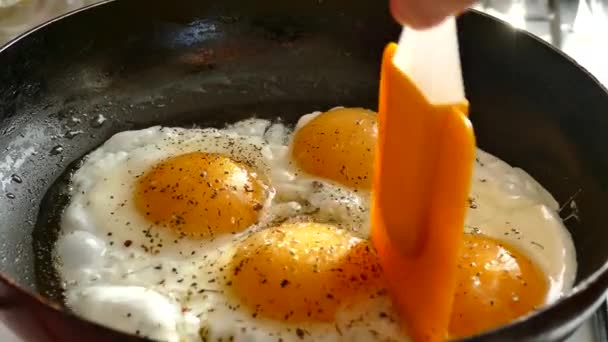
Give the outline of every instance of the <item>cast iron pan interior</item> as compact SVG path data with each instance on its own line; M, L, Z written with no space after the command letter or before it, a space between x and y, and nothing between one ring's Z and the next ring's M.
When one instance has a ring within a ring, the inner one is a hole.
M57 300L57 293L48 289L54 277L48 262L63 194L46 191L74 162L118 131L160 124L175 126L218 126L254 115L267 118L279 117L291 124L301 114L340 105L376 108L380 56L386 43L397 38L400 30L390 17L384 2L371 0L279 1L197 0L167 1L128 0L105 3L47 25L5 47L0 53L0 252L0 270L29 291L39 291ZM594 279L584 290L528 320L485 336L494 340L511 340L515 338L558 338L567 335L583 318L573 319L590 310L606 289L608 275L596 273L607 263L608 251L603 242L608 241L606 198L608 182L608 95L590 75L543 43L483 15L469 12L458 20L465 86L480 147L531 173L565 206L563 212L577 248L579 268L577 282ZM574 195L576 209L569 202ZM108 119L100 124L100 115Z

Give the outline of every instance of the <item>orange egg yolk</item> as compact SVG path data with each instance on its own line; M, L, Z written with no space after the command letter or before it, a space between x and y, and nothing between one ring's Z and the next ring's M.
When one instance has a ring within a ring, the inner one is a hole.
M449 330L450 338L460 338L476 334L505 324L530 312L544 303L548 288L544 275L541 270L522 254L512 247L484 236L476 234L465 234L457 272L457 286L454 298L452 315Z
M236 232L256 223L265 198L265 189L253 171L247 166L222 155L198 152L194 152L170 158L158 164L138 179L134 196L137 209L152 223L168 228L181 236L207 238L218 234Z
M295 132L292 147L292 157L300 168L309 174L328 179L353 188L362 189L370 189L371 185L377 135L377 120L374 112L359 108L346 108L334 110L320 114Z
M375 252L368 241L354 238L346 231L327 224L307 223L284 224L280 226L260 231L244 240L231 260L228 277L230 288L237 297L252 310L254 317L260 316L288 322L333 322L338 308L344 304L352 303L363 297L369 298L385 291L385 285Z

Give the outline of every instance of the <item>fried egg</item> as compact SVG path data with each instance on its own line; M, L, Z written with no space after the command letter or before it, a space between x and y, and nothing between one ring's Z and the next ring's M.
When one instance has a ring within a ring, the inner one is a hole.
M62 215L60 235L55 247L56 268L63 284L67 306L80 316L124 332L163 341L254 340L299 341L408 341L406 328L399 326L396 311L386 290L383 273L369 239L369 215L374 152L377 133L375 113L360 108L341 108L304 115L292 130L280 123L252 118L218 129L156 127L118 133L87 156L71 177L70 202ZM459 281L450 331L453 337L465 336L502 324L555 300L571 288L576 272L575 251L570 237L559 217L557 203L531 176L480 150L475 168L459 271Z
M557 299L573 286L576 273L576 260L573 242L558 213L558 204L548 192L523 170L511 166L482 150L478 150L475 165L463 244L457 272L458 286L456 290L449 333L452 338L466 337L507 323ZM376 138L375 117L368 111L355 108L337 108L324 113L315 113L301 119L293 135L292 154L296 164L303 170L314 175L361 191L369 188L366 182L372 172L371 165Z
M248 292L233 290L247 288L241 277L232 277L228 271L249 241L259 241L261 233L287 229L280 223L287 220L294 227L303 227L301 237L311 239L321 223L347 255L354 241L368 245L359 229L367 208L366 198L351 190L303 173L289 160L290 131L281 124L251 118L222 129L191 129L152 127L144 130L119 133L88 155L71 179L71 200L62 217L61 234L56 246L57 269L64 283L67 306L80 315L122 331L154 339L173 341L199 341L202 337L247 340L276 336L286 341L304 338L333 341L339 336L365 340L378 336L397 338L401 335L385 291L377 285L373 299L340 301L328 306L324 315L317 312L307 320L280 320L268 308L258 315L247 303L263 300ZM334 263L340 263L344 255L329 255ZM326 318L330 315L340 317L340 324ZM373 251L368 250L368 262L373 262ZM301 281L311 289L315 282ZM351 286L355 297L358 286ZM299 312L293 318L306 314Z

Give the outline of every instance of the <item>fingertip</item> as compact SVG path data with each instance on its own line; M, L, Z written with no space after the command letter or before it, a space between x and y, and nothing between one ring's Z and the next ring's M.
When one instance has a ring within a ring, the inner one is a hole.
M441 12L433 10L425 0L390 0L390 8L392 16L394 17L396 21L403 25L407 25L415 29L423 29L432 27L440 23L449 14L442 14Z
M392 15L395 20L401 24L405 24L407 19L403 17L406 15L406 11L403 8L403 2L398 0L390 0L389 3L390 10Z

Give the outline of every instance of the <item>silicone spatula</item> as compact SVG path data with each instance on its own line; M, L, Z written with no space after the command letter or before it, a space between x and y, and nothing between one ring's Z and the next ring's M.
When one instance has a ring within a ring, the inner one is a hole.
M468 103L465 98L460 63L455 18L449 18L438 26L422 32L405 27L399 45L392 43L386 47L382 63L379 108L379 138L376 159L372 206L372 238L388 281L390 292L408 334L416 341L440 341L446 339L455 285L455 275L462 236L475 152L475 141L472 127L467 117Z

